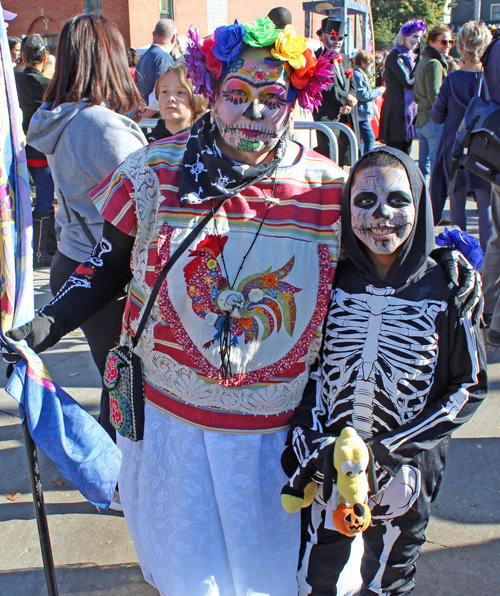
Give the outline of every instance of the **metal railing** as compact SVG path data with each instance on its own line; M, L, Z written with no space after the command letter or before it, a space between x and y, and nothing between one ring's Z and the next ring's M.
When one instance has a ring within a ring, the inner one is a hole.
M139 123L140 127L146 130L146 133L149 133L156 126L158 122L158 118L143 118Z
M297 130L317 130L322 132L329 138L329 156L332 161L338 163L339 152L337 136L334 131L344 132L348 138L350 143L350 153L352 166L357 161L359 152L358 143L355 133L345 124L336 122L320 121L294 121L294 128ZM142 119L139 126L149 132L156 126L158 119L152 118L148 119Z
M294 121L294 129L299 130L310 130L308 131L317 130L323 132L327 136L329 140L329 158L334 162L338 163L338 154L339 156L338 143L337 138L330 128L326 124L322 122L310 121Z
M335 122L321 121L322 124L324 124L332 130L341 131L345 133L348 138L350 142L350 161L352 167L355 164L359 157L359 150L358 141L355 133L350 127L343 123Z

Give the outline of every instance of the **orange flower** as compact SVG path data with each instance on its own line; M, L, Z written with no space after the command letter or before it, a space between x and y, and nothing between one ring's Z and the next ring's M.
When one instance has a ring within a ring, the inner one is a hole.
M293 86L297 89L302 89L306 87L310 79L313 75L316 69L317 61L311 49L307 48L303 55L305 58L306 62L304 67L297 69L292 72L291 78L291 82Z
M276 278L275 274L266 274L261 276L260 280L261 284L261 287L268 288L274 288L278 287L278 281Z

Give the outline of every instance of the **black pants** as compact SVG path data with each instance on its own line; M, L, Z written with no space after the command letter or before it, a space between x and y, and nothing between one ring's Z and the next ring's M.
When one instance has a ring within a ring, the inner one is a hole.
M386 146L398 149L405 153L409 156L411 154L412 144L413 141L386 141Z
M126 302L125 298L126 294L124 293L116 298L103 309L84 323L81 327L89 345L93 359L102 377L103 376L107 354L111 349L119 344L119 340L123 315ZM50 284L51 292L55 296L80 263L69 258L57 251L52 261L50 275ZM109 405L109 391L103 386L101 396L99 422L112 438L116 441L116 432L109 420L110 416Z
M422 453L408 466L403 466L387 488L368 500L373 517L371 525L363 534L364 550L361 566L361 574L363 582L359 596L396 595L410 593L414 588L415 564L425 539L425 530L429 520L431 503L437 496L445 463L448 440L445 440L431 451ZM325 526L332 526L320 494L310 507L302 510L302 530L299 569L299 594L314 596L336 596L339 576L348 561L353 539Z

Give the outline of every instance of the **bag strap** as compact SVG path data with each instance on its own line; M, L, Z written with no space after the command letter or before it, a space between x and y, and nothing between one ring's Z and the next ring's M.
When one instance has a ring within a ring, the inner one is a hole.
M82 228L85 234L91 243L92 249L97 243L97 242L87 225L79 213L75 209L71 208L72 213L74 214L78 222ZM71 218L66 200L61 188L58 184L58 189L62 199L67 218L69 222L71 222Z
M231 196L223 198L214 209L211 210L186 237L166 264L159 275L153 288L143 313L136 333L131 339L132 345L132 350L136 347L144 329L148 318L153 306L160 288L165 278L172 267L187 249L195 238L214 216L219 209Z

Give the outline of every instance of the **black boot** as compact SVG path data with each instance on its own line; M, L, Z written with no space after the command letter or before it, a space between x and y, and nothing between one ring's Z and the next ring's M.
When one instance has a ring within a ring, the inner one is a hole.
M55 212L53 208L52 210L48 215L50 216L49 223L49 228L47 240L47 251L50 256L54 256L57 250L57 240L55 226Z
M41 214L33 213L33 247L34 251L33 258L33 265L34 269L44 267L49 267L52 261L52 257L47 250L47 243L49 234L50 222L51 217L49 213Z

